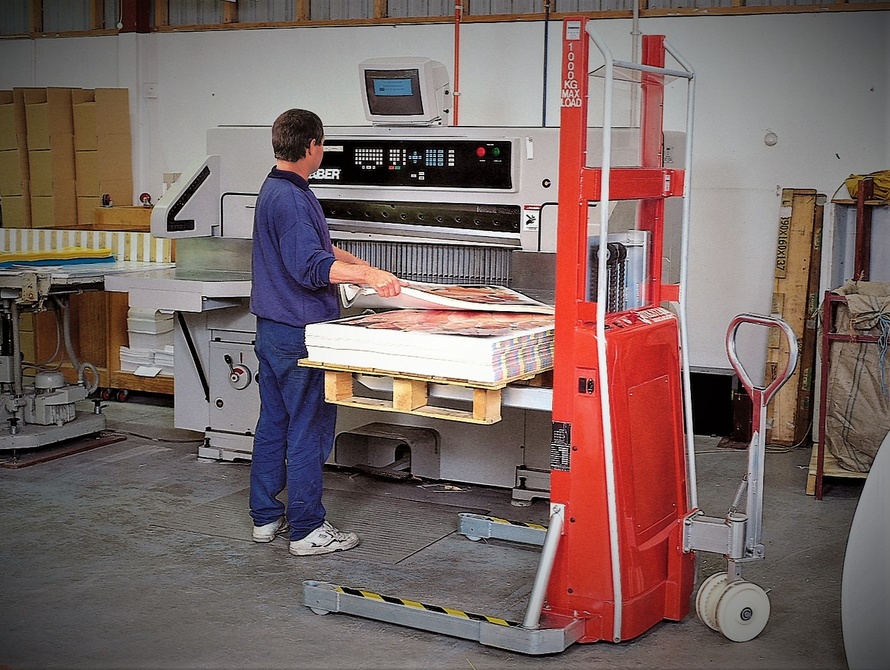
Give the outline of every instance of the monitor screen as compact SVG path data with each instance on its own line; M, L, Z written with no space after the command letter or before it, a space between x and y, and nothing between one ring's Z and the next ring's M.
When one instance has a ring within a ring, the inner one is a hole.
M443 64L425 57L404 56L385 58L371 58L359 63L360 80L363 108L367 119L374 125L416 126L449 125L451 99L450 84L447 70Z
M369 69L364 72L368 104L371 114L386 116L411 116L424 114L423 102L420 85L420 75L417 68L407 68L399 70L375 70Z

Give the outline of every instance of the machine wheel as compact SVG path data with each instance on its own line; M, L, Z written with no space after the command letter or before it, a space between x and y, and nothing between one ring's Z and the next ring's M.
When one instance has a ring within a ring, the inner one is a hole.
M713 630L719 631L716 615L716 610L717 604L725 586L726 582L728 576L726 572L719 572L711 575L700 585L696 597L696 612L701 621Z
M126 389L119 389L116 394L116 400L119 402L126 402L129 396L129 391Z
M739 580L728 584L722 589L716 608L716 619L719 630L725 637L734 642L746 642L752 640L764 630L770 615L770 604L769 599L765 591L757 585L743 580Z
M106 400L106 401L111 399L113 393L112 389L107 388L103 388L100 393L100 396L101 400Z

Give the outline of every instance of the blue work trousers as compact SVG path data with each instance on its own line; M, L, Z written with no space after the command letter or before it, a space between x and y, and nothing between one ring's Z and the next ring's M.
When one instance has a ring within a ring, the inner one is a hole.
M323 479L323 465L332 451L337 407L324 401L324 370L297 366L297 360L306 357L305 329L258 318L255 349L259 362L259 387L261 407L255 434L250 476L250 514L256 526L272 523L285 514L290 525L290 540L300 540L325 521L325 509L322 503ZM287 507L277 497L286 487L287 491Z

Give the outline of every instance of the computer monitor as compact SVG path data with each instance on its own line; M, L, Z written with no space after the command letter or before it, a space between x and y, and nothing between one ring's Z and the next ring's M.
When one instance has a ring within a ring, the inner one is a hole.
M359 64L363 105L366 117L373 125L449 125L451 96L449 76L446 68L442 63L421 57L369 58Z

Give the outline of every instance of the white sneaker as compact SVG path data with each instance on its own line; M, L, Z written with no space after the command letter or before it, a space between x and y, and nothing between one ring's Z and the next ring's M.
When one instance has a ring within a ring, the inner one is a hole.
M322 525L311 532L303 539L290 542L289 550L291 554L300 556L322 554L351 549L359 544L359 538L356 533L340 531L326 521Z
M252 532L252 538L254 542L261 543L267 543L273 541L277 535L284 533L289 528L286 519L283 515L276 521L260 526L254 526Z

